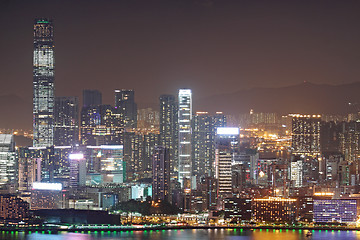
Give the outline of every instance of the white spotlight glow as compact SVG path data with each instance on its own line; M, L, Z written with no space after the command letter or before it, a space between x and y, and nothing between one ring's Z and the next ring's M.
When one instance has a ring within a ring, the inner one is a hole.
M62 189L62 184L60 183L53 183L37 182L33 182L33 186L32 189L37 190L52 190L61 191Z
M239 128L229 127L218 127L217 130L217 134L222 135L239 135L240 131L239 133Z
M80 160L84 158L84 155L81 153L71 153L73 154L69 154L69 159L74 160Z

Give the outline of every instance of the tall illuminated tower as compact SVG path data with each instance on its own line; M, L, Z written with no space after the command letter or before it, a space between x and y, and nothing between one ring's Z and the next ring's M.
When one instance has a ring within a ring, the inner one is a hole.
M54 62L53 21L43 18L35 19L34 28L34 41L33 64L33 131L34 135L33 142L33 147L47 147L53 145L53 141L54 135L53 131L54 119Z
M221 202L224 198L232 196L232 164L239 150L239 128L227 127L219 127L216 129L216 133L215 146L216 146L215 153L215 177L218 181L217 188L217 192L218 200Z
M190 188L191 183L192 165L192 161L191 157L192 153L191 138L192 130L191 126L192 114L192 94L190 89L180 89L178 97L179 97L178 121L179 131L178 136L179 134L179 145L178 152L179 156L178 169L178 179L180 183L182 188Z

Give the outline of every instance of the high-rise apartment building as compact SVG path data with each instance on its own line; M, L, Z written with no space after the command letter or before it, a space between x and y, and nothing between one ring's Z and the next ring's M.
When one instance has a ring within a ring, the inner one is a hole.
M198 180L202 176L211 176L211 172L212 160L214 160L215 153L213 133L213 118L206 112L197 112L193 118L192 135L192 154L193 176L196 176Z
M292 118L292 146L294 154L306 155L310 155L315 156L320 154L320 137L321 115L307 115L293 114L289 116L293 117Z
M192 130L191 126L192 114L192 93L190 89L180 89L178 96L178 105L179 103L178 116L179 136L178 149L179 158L178 165L178 180L180 183L182 188L191 188L192 164L192 158L191 160L192 152L191 142Z
M124 159L126 163L126 171L128 179L129 180L138 180L142 178L143 178L144 170L144 144L143 135L138 133L132 132L126 132L124 136Z
M34 133L33 142L34 147L45 147L53 145L54 134L53 130L54 120L54 70L55 66L54 53L54 37L53 24L52 20L41 18L35 20L34 27L34 39L33 62L33 135Z
M78 97L55 97L55 106L54 119L55 123L54 130L54 145L59 146L67 146L77 144L79 141L79 128L78 113L79 115L78 108Z
M123 117L123 123L125 128L137 128L137 105L135 102L135 97L134 90L127 90L124 89L120 90L115 90L115 107Z
M153 198L153 200L160 200L164 201L168 200L169 195L170 179L170 170L169 153L167 149L162 146L156 146L155 149L153 156L152 171L153 169L153 181L152 186L153 194L152 192Z
M159 145L159 134L155 133L147 133L149 134L144 134L144 142L143 165L144 171L147 172L152 169L152 159L155 149L155 147ZM170 168L170 164L169 162L169 166ZM170 162L170 157L169 160Z
M215 143L216 129L219 127L226 127L226 118L222 113L218 112L213 116L208 114L208 112L196 112L196 113L192 120L192 156L193 172L193 176L196 176L196 181L203 176L213 176L215 172L214 166L215 156Z
M178 178L178 125L177 118L178 120L177 109L178 109L176 99L175 101L175 96L171 95L160 95L160 126L159 145L163 146L168 149L169 153L170 163L170 177L172 181Z

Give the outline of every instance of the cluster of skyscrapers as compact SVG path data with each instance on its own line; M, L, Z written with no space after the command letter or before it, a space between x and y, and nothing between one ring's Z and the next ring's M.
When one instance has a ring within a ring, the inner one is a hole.
M8 192L32 192L32 196L41 196L33 190L41 183L48 183L45 188L57 183L61 184L62 189L71 189L70 194L77 194L76 189L87 186L96 186L112 184L135 184L135 182L143 182L151 185L153 200L168 201L183 209L189 209L191 191L196 191L201 180L215 182L214 175L228 180L224 187L220 192L231 189L231 181L229 177L231 165L232 147L226 148L234 142L223 144L227 135L225 117L221 112L211 115L206 112L193 113L192 102L192 93L190 89L180 89L177 96L171 95L161 95L159 99L158 126L152 125L148 128L138 128L138 113L134 90L123 89L114 91L114 105L102 104L102 95L100 91L85 89L82 96L82 107L78 97L55 96L55 67L54 28L52 19L35 19L34 28L33 77L33 146L19 148L16 152L12 135L2 135L7 148L7 158L3 157L6 168L1 173L6 175L1 179ZM216 139L218 135L221 148L218 159L216 153ZM216 173L217 169L226 169L226 176L221 172ZM214 187L209 190L215 196L218 190ZM224 128L224 134L217 132L217 128ZM234 133L238 139L238 128ZM150 115L149 111L143 113ZM225 157L227 162L224 166Z
M33 78L33 145L16 149L12 134L0 134L0 184L2 192L17 194L22 198L13 200L19 203L17 210L28 219L26 203L22 199L30 203L32 209L54 208L107 209L129 199L145 200L150 196L154 202L166 201L186 212L198 212L225 210L225 218L243 220L292 222L300 220L323 222L331 221L324 212L332 206L342 212L345 207L350 214L339 213L333 218L337 221L353 222L359 198L360 170L359 164L360 146L360 130L359 121L328 121L317 115L288 114L280 117L274 113L258 113L242 114L237 124L220 112L214 114L193 111L191 89L179 89L177 96L165 94L159 97L159 110L145 109L138 110L133 89L114 90L114 105L103 104L101 91L87 89L83 90L81 104L78 97L55 96L55 73L54 28L51 19L35 19L34 28ZM13 195L1 195L0 204L10 204ZM248 126L241 128L241 123Z

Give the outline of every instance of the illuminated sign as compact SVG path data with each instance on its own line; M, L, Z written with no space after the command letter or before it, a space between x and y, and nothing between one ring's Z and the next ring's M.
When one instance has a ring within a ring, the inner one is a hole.
M84 158L84 155L81 153L71 153L73 154L69 154L69 159L74 160L80 160Z
M102 145L100 146L87 146L87 148L92 149L114 149L112 150L119 149L123 149L123 145Z
M33 186L32 189L37 190L54 190L61 191L62 189L62 184L60 183L53 183L37 182L33 182Z
M183 95L182 94L186 95L190 95L191 93L191 89L180 89L179 91L179 95Z
M332 196L335 194L331 192L316 192L315 191L314 196Z
M239 128L227 127L218 127L217 130L217 134L222 135L239 135Z

